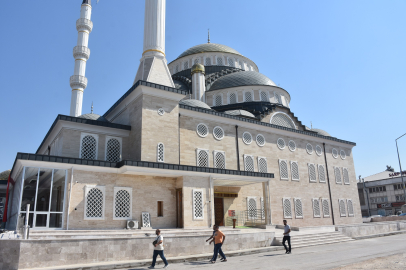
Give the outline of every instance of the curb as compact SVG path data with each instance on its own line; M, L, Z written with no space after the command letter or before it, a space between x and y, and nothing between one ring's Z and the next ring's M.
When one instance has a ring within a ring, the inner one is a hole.
M406 232L406 230L402 230L404 231L397 231L386 233L377 234L362 236L356 237L352 237L353 239L358 240L368 239L373 238L389 236L401 234L405 234Z

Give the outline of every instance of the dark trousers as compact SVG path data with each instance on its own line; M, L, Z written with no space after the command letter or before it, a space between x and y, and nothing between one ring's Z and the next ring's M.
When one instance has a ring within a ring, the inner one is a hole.
M291 251L291 249L290 236L284 236L283 239L283 246L285 247L286 251L292 252ZM285 244L285 241L286 241L288 242L289 250Z
M218 243L220 244L215 244L214 249L214 254L212 258L212 261L216 261L218 253L219 255L220 253L220 256L224 259L226 259L226 257L222 250L222 243Z
M150 266L154 267L156 263L157 256L159 255L162 260L166 266L167 264L168 266L168 263L164 255L164 250L154 250L153 257L152 265Z

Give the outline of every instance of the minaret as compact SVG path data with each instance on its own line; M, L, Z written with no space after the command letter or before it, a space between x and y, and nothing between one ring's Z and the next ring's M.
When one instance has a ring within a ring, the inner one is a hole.
M142 80L146 81L171 87L175 87L167 65L167 61L165 57L165 22L166 0L145 0L144 39L143 52L139 67L134 81L134 85L138 80Z
M87 79L85 76L86 62L89 58L90 53L90 49L87 47L88 43L89 35L92 30L93 26L91 19L91 12L92 8L91 4L91 0L83 0L81 7L81 11L80 18L76 22L76 27L78 34L77 46L74 47L73 51L73 55L75 59L74 75L70 77L70 86L72 89L71 105L70 110L70 115L77 117L82 114L82 110L83 94L84 90L87 86Z
M193 65L191 69L192 83L192 95L193 99L199 100L203 102L205 102L205 93L206 89L205 84L205 68L202 64L196 63L198 64Z

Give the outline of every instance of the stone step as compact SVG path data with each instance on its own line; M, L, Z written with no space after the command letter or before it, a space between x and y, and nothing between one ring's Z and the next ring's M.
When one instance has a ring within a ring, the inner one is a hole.
M356 241L353 239L347 239L349 240L332 241L326 241L314 243L304 244L300 244L293 247L297 248L306 247L320 245L330 244L339 243L347 242L352 241Z
M335 233L331 233L313 234L308 234L304 235L296 234L297 235L293 234L293 236L291 233L291 239L304 239L321 238L325 238L339 236L346 236L338 232L333 232ZM276 236L277 239L283 239L283 236Z
M338 236L340 237L321 238L307 239L291 239L291 243L293 244L294 243L298 244L301 243L312 243L316 242L323 241L338 240L336 241L343 240L352 240L352 238L346 237L342 237ZM282 243L282 239L281 241L278 243Z

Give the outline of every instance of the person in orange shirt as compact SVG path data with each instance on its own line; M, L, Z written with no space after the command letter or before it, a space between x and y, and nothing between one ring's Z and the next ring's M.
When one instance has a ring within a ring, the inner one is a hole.
M219 253L222 258L221 260L222 262L226 262L227 260L225 255L222 250L222 245L223 245L225 241L225 237L224 233L219 230L219 226L215 225L214 227L215 231L213 239L210 243L211 244L214 240L215 245L214 250L214 254L211 260L211 263L215 263L217 258L217 254Z

